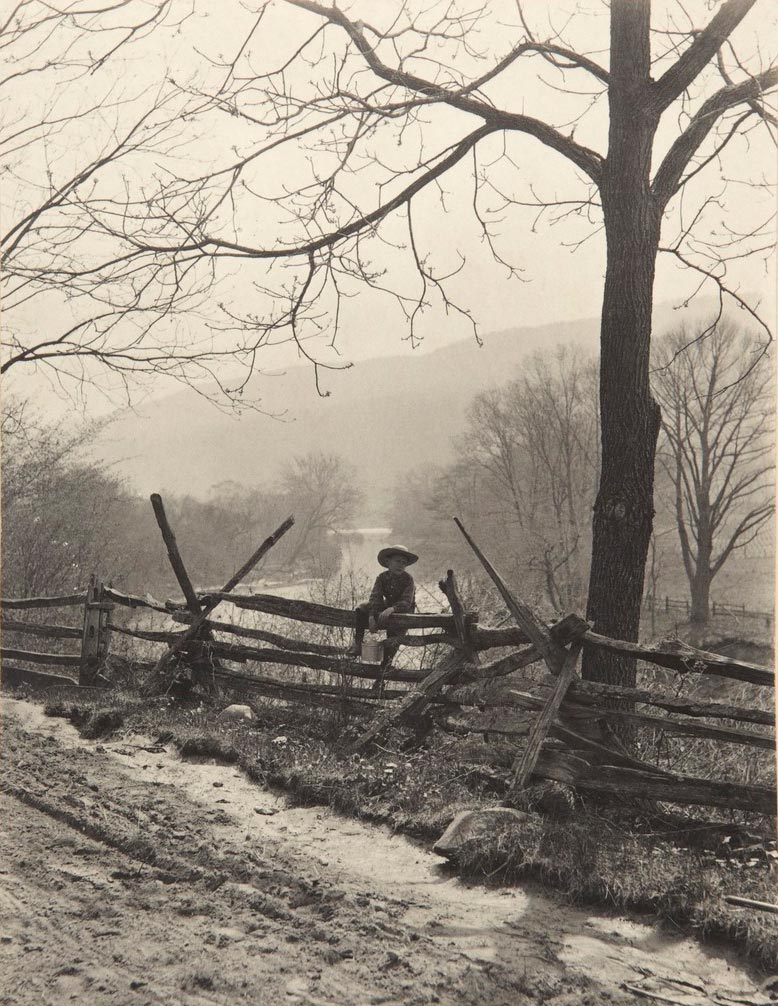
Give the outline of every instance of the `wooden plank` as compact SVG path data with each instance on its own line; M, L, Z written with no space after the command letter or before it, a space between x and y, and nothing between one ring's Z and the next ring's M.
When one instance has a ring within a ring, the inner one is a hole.
M603 695L647 704L690 716L736 720L768 726L775 726L775 716L772 712L716 703L702 703L672 697L663 694L657 695L643 689L629 689L592 682L573 681L570 685L563 709L574 702L577 709L592 711L589 702L600 708ZM486 695L477 685L459 689L448 696L452 704L497 707L515 704L510 692L502 690L492 695ZM551 686L545 682L539 683L529 679L522 679L517 683L526 688L541 689L546 693ZM676 721L662 718L661 723ZM608 708L608 717L616 712Z
M59 638L80 639L82 635L82 628L58 625L36 624L14 619L3 618L0 627L4 631L53 638Z
M473 644L471 636L472 625L468 623L464 607L458 592L454 570L448 569L445 580L440 581L439 586L446 596L450 605L459 646L468 663L478 666L481 661L477 650Z
M131 629L126 627L120 626L112 622L108 622L107 626L111 631L134 638L155 642L172 643L183 636L184 630L175 631Z
M542 654L531 644L522 650L518 650L490 663L479 666L469 665L466 669L467 675L477 681L485 682L512 673L517 670L543 659ZM588 623L576 616L568 616L550 628L550 635L555 642L561 646L573 641L589 628Z
M0 672L0 687L17 687L21 685L27 685L37 688L48 688L56 686L71 686L77 689L78 685L76 678L49 672L44 672L33 669L20 667L3 662Z
M579 733L557 719L553 719L550 725L549 731L572 746L584 749L608 759L608 763L637 769L661 776L672 776L673 773L622 753ZM536 696L511 689L511 695L521 708L535 710L544 708L544 702Z
M172 644L167 651L158 661L152 674L152 679L158 678L170 663L174 656L181 652L190 640L196 637L211 611L215 608L260 560L294 524L294 518L290 516L269 536L260 545L251 556L227 582L222 590L218 595L207 600L203 599L200 613L181 637Z
M344 657L344 647L326 644L319 644L289 637L262 629L257 629L209 619L206 623L212 631L254 639L269 643L277 648L295 652L307 652L336 657ZM173 615L175 621L187 623L191 621L191 616L185 613L177 613Z
M310 694L319 694L331 696L345 696L367 702L377 703L381 701L381 696L371 688L359 688L337 684L326 684L295 681L286 681L267 675L259 675L237 672L230 669L223 669L217 673L217 678L228 684L231 678L240 683L261 684L276 688L288 697L304 697ZM402 698L408 694L406 690L396 689L382 693L385 698Z
M161 496L154 492L150 497L156 520L164 541L170 563L183 594L189 611L195 619L202 615L201 604L182 559L175 535L168 521ZM192 650L188 655L190 660L200 658L201 652L198 644L200 639L214 639L213 634L202 619L198 630L184 641L192 644Z
M543 627L529 607L513 597L501 577L473 540L458 517L453 517L454 521L497 588L506 605L522 630L540 653L553 673L561 667L564 660L564 650L556 644L547 630Z
M309 623L354 629L355 625L355 615L353 609L341 609L326 605L296 599L284 598L268 594L237 595L213 592L201 596L203 602L212 599L225 600L241 609L260 611L269 614ZM452 615L418 614L394 614L387 619L386 627L392 629L409 629L438 628L447 630L454 636L455 629Z
M491 627L478 625L473 629L473 641L478 650L522 645L531 641L523 630L517 626Z
M371 696L368 692L363 693L364 699L357 700L333 694L331 695L314 692L303 693L299 690L271 682L266 682L246 676L242 680L239 676L222 671L217 671L215 676L222 684L254 694L284 701L298 703L303 701L307 704L353 714L370 715L374 710L374 702L379 698L375 693Z
M181 556L175 535L165 513L164 505L160 495L152 492L150 499L156 520L166 547L169 561L178 582L183 592L189 611L195 616L201 613L201 605Z
M377 717L363 733L346 749L348 753L353 753L363 748L367 743L381 735L386 729L403 718L417 715L425 709L431 698L445 685L454 680L461 671L464 664L462 654L457 650L443 658L440 664L401 700L399 704Z
M538 777L561 782L582 789L624 795L630 798L643 797L684 805L720 806L732 809L751 810L771 816L776 815L776 790L770 787L680 776L662 777L628 768L603 765L592 766L582 758L560 751L543 751L534 771Z
M111 587L105 587L104 591L104 595L106 599L125 607L132 608L136 608L141 607L156 611L170 616L170 609L149 594L142 597L126 594L116 590Z
M80 686L89 685L97 675L99 663L100 625L100 590L92 576L84 609L84 616L78 682Z
M585 644L608 649L684 673L712 674L763 685L774 685L774 674L772 668L694 648L680 641L666 641L656 644L637 643L611 639L590 630L585 635ZM478 650L506 646L516 646L529 641L527 634L520 627L491 628L479 625L474 631L473 638Z
M695 717L706 717L737 720L770 726L775 724L775 712L720 703L709 703L697 701L692 698L686 699L663 693L656 693L646 689L632 688L595 682L575 681L569 691L570 698L580 703L588 703L601 704L603 697L614 698L651 705L673 712Z
M0 598L0 608L5 608L18 610L38 608L75 606L84 604L88 596L85 591L81 593L53 597L37 597L17 599Z
M315 643L264 630L209 619L207 623L213 631L261 640L279 648L299 652L306 652L337 657L342 657L344 653L344 646ZM456 638L444 633L436 633L413 636L408 635L397 638L401 646L421 647L441 642L456 645ZM184 612L174 612L171 617L178 622L191 623L191 616Z
M1 659L28 661L34 663L39 663L73 667L79 667L81 663L81 655L70 655L31 651L2 647L0 651Z
M659 716L623 709L594 710L589 707L566 703L563 710L567 715L594 720L602 718L607 715L608 719L619 718L633 722L641 726L661 730L667 733L716 740L761 748L769 751L775 751L775 736L755 733L735 728L714 726Z
M530 733L525 750L514 762L512 788L519 789L524 787L533 771L541 750L542 744L552 723L557 715L570 683L573 679L581 647L580 641L573 641L565 657L549 697Z
M227 659L243 662L253 661L322 670L348 677L361 677L376 680L384 677L388 680L419 682L432 672L428 670L403 670L396 668L388 668L384 671L376 664L360 662L342 655L336 658L312 653L292 652L270 648L249 647L239 644L216 641L203 644L207 649Z
M542 660L542 656L534 646L530 646L521 650L517 650L497 660L478 666L470 664L466 666L467 675L470 679L484 683L512 673L520 669Z
M585 644L634 657L683 673L713 674L751 683L774 687L775 677L773 670L764 666L736 660L706 651L697 649L679 640L667 641L654 645L634 643L611 639L589 630L584 637Z

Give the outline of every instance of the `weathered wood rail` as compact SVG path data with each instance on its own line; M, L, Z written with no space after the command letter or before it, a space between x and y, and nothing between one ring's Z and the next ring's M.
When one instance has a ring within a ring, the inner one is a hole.
M79 685L93 684L108 659L111 634L164 647L159 657L136 662L145 690L166 691L174 676L189 675L192 685L338 709L363 720L364 727L351 750L360 749L404 721L421 734L434 728L469 734L487 750L493 733L515 745L511 764L500 767L507 788L520 787L536 779L552 779L588 791L775 814L775 787L682 776L614 748L608 727L621 721L637 731L649 730L773 755L775 715L769 703L738 703L671 694L666 685L624 687L581 680L577 668L582 649L618 652L685 677L715 676L762 690L776 684L772 668L703 651L676 640L649 645L609 639L573 614L553 624L544 624L527 605L516 599L458 521L459 526L494 583L517 625L498 628L480 625L476 613L465 610L452 570L441 583L441 611L390 616L387 628L399 630L398 653L386 667L354 659L344 651L344 631L355 628L355 611L305 600L232 592L248 568L292 525L293 517L273 533L219 592L198 593L192 585L159 501L154 508L185 599L161 602L150 595L136 596L93 582L86 594L1 600L4 631L81 642L80 653L54 654L3 646L3 679L13 682L21 674L43 686L75 679L38 671L39 663L78 669ZM18 618L15 611L82 605L83 627L34 623ZM211 616L224 604L256 614L250 626ZM132 626L119 611L146 610L150 619L165 619L159 628ZM283 630L279 621L298 625L298 632Z

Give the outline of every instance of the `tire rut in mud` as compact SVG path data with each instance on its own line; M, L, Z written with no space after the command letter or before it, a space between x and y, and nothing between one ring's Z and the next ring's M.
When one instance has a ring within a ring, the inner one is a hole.
M318 874L314 863L308 872L285 861L283 846L222 826L232 821L226 812L193 803L172 785L122 773L98 747L75 748L29 732L6 715L1 790L16 827L9 830L4 855L17 894L0 904L3 917L38 919L25 943L9 921L10 943L0 943L0 964L10 965L14 1006L73 1000L98 1006L168 1002L190 1006L233 1003L389 1003L499 1004L583 1002L580 985L555 963L542 973L529 974L522 960L483 967L402 923L403 905L355 897ZM36 963L35 987L27 989L24 979Z

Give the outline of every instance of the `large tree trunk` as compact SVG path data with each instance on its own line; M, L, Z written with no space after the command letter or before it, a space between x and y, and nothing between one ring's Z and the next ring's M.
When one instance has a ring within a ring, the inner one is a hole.
M593 541L587 617L600 633L628 640L638 639L645 566L652 529L654 462L659 426L659 409L651 395L649 383L649 358L654 275L662 213L650 190L651 151L656 122L649 105L649 3L645 0L613 0L611 18L611 66L609 151L601 189L607 244L607 262L601 328L600 394L602 453L600 482L593 516ZM589 651L584 657L583 676L589 680L634 685L634 661Z
M698 561L696 574L690 583L691 595L691 608L690 621L693 627L698 629L706 626L709 620L710 614L709 610L710 600L711 575L709 566L701 567Z
M698 525L696 530L697 544L697 554L693 561L693 575L689 577L691 597L691 611L690 622L695 629L705 628L709 620L709 608L710 590L712 579L711 562L713 546L711 528L710 505L707 498L710 494L709 481L707 474L707 459L703 457L703 491L698 494L697 502L698 514Z

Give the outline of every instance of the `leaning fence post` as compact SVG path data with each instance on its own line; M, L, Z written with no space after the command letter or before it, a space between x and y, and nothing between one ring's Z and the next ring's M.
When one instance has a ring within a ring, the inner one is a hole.
M99 597L100 592L96 582L96 577L91 575L84 606L84 617L78 682L79 686L90 684L96 677L99 665L100 649L101 607Z

